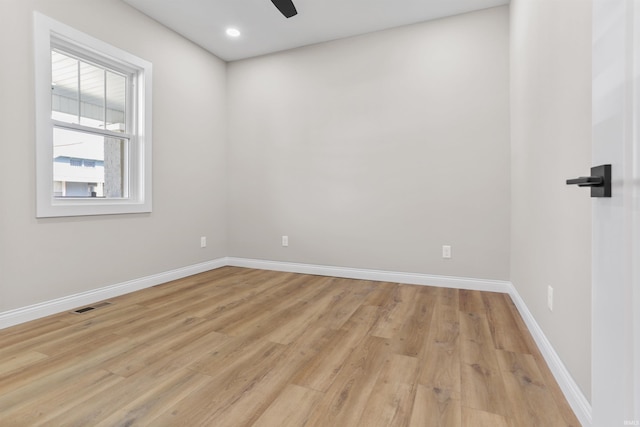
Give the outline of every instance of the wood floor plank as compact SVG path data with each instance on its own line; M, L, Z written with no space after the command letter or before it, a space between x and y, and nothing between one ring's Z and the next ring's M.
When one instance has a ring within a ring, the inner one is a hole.
M5 355L10 354L10 349L14 346L16 354L24 348L29 346L33 340L41 340L43 336L49 333L55 333L67 325L59 321L60 315L55 315L55 321L53 315L46 318L37 320L8 328L0 331L0 341L2 345L0 352Z
M50 426L50 420L64 413L70 412L69 401L76 405L80 405L97 395L105 392L124 380L124 378L102 370L91 370L68 381L61 380L54 389L49 391L46 384L44 389L36 384L14 391L11 395L16 403L8 408L4 407L5 403L0 398L0 410L3 425L12 426ZM35 394L43 396L36 400L31 397Z
M202 336L194 336L192 341L184 343L178 342L170 347L161 359L165 360L168 367L190 368L195 364L204 359L210 358L212 355L220 353L220 349L227 343L232 340L232 338L214 331L210 331ZM206 327L205 323L203 326Z
M377 287L375 283L367 281L362 281L361 286L354 286L352 281L345 279L332 278L329 285L342 292L336 293L328 310L319 317L317 321L319 326L334 329L342 328L355 312L363 303L371 292Z
M287 385L296 370L319 352L330 335L336 332L323 329L312 329L299 341L289 346L278 345L261 340L263 348L268 345L277 346L265 353L259 351L256 356L246 357L229 366L223 365L218 369L210 372L212 379L204 386L192 393L194 397L186 399L169 408L157 418L153 420L153 425L210 425L249 426L257 420L277 398ZM198 396L208 396L204 403ZM237 336L231 339L238 340Z
M65 330L66 334L38 344L32 347L38 351L51 356L77 352L89 344L99 340L104 336L113 334L130 338L130 343L134 344L147 342L158 336L165 335L183 323L196 323L198 319L185 317L171 313L160 316L155 316L151 313L146 313L146 319L144 313L135 311L133 316L136 320L124 325L120 322L113 322L119 326L115 328L107 322L99 321L92 321L80 324L76 324L72 327Z
M268 310L281 305L293 304L293 301L288 297L297 290L305 289L307 293L315 290L311 287L303 287L304 283L309 280L303 275L288 273L279 280L277 276L258 282L256 287L249 287L243 292L229 295L227 300L219 301L215 309L196 314L211 321L214 329L218 331L233 330L234 327L242 327L245 322L250 322L257 317L268 315Z
M421 365L420 375L418 379L418 383L434 389L440 390L444 393L460 398L461 383L460 366L460 335L459 312L456 305L436 304L433 315L430 330L425 347L420 358L426 362Z
M434 289L430 287L422 287L414 286L416 292L412 299L407 302L405 308L405 312L401 314L403 319L401 325L390 340L392 349L395 353L409 356L416 357L423 351L428 338L436 302L436 293Z
M507 299L510 297L504 294L485 292L482 296L485 306L485 310L493 340L495 348L501 350L506 350L525 354L529 353L529 349L523 337L517 321L514 317L508 305Z
M0 425L17 426L146 426L203 425L242 427L248 426L451 426L579 426L577 420L508 295L246 269L226 267L111 299L112 304L83 314L62 313L0 331Z
M258 286L247 286L235 287L225 287L221 293L206 294L201 302L191 307L191 315L198 317L204 318L209 320L218 318L226 314L228 315L232 313L238 308L255 301L256 296L263 290Z
M306 426L352 426L357 424L361 417L369 398L377 382L378 376L389 354L388 341L382 338L370 336L363 340L349 356L345 363L345 369L342 369L325 393L324 397L309 416Z
M117 305L122 301L130 305L142 302L145 307L149 309L160 308L170 306L178 302L184 307L186 301L191 298L198 299L213 297L219 299L230 294L237 296L242 294L256 296L261 285L265 291L269 289L269 284L281 284L283 278L275 272L269 272L231 267L224 268L155 286L144 291L109 299ZM223 270L228 274L213 274ZM216 286L208 286L212 281L216 281ZM205 317L199 314L195 317Z
M10 358L26 350L35 350L49 344L68 340L69 335L78 333L81 334L85 333L88 337L103 334L111 335L112 331L106 324L101 327L99 321L90 320L79 324L69 324L59 321L53 322L54 328L43 330L42 334L25 334L24 340L20 340L18 335L9 337L6 341L2 340L2 347L0 347L0 359ZM65 347L61 344L58 351L64 351ZM65 314L71 317L71 314ZM91 328L91 332L87 331Z
M87 376L92 375L94 371L99 370L97 366L103 361L119 353L126 351L130 346L127 340L116 336L113 336L103 341L108 347L104 348L93 347L71 357L61 356L50 357L37 362L24 370L13 372L0 378L0 413L8 413L16 407L21 408L27 405L34 404L58 395L61 388L68 387L74 387L81 382Z
M236 337L230 337L219 346L215 350L191 365L190 369L212 376L216 376L221 372L229 372L237 370L239 375L242 376L241 370L250 367L254 360L261 360L271 357L276 352L286 346L258 338Z
M60 426L74 425L81 426L94 426L106 420L111 416L131 404L145 400L145 405L154 406L154 399L162 398L168 390L179 389L180 384L189 383L192 377L200 375L197 373L182 369L167 371L161 366L151 368L147 371L141 372L131 377L132 381L119 382L103 392L73 406L67 411L49 420L49 425ZM194 387L188 387L189 393Z
M375 288L366 298L362 303L366 305L383 306L389 303L389 302L393 297L393 295L401 285L397 283L379 282Z
M414 427L462 427L461 414L461 406L460 399L455 394L448 390L435 387L418 384L409 426Z
M418 370L418 358L393 354L386 360L373 391L370 396L364 411L357 425L363 427L386 426L405 426L409 424L416 392L414 381Z
M481 293L477 291L467 290L459 290L459 307L460 311L468 313L484 313L485 309L485 305Z
M288 427L298 427L303 426L307 423L311 410L320 400L325 395L320 392L292 384L289 384L276 399L258 419L253 425L253 427L271 427L275 426Z
M498 363L488 323L484 314L463 312L460 317L461 351L461 401L464 406L508 417L511 411L507 403L509 401L500 369Z
M27 351L12 357L0 360L0 376L7 375L17 370L21 370L26 368L31 365L41 360L50 357L42 353L35 351Z
M335 331L324 328L310 328L298 341L286 346L284 350L272 365L267 367L267 372L258 382L250 383L250 387L245 387L233 402L220 412L211 414L206 420L205 425L231 425L240 427L244 426L249 427L253 425L286 388L294 374L319 353Z
M438 305L442 306L442 305L456 309L460 309L460 298L459 296L460 292L458 289L450 288L433 288L436 290L438 299Z
M264 335L265 339L282 344L289 344L301 336L310 324L318 325L320 320L331 308L336 296L340 294L340 289L334 290L331 286L331 279L319 281L316 285L323 291L316 295L312 301L308 301L305 299L300 300L298 305L287 311L274 314L269 320L275 323L277 327L273 328Z
M216 343L221 343L224 338L221 334L212 331L206 322L201 321L199 322L188 322L177 325L172 331L172 334L167 336L163 339L143 341L139 341L139 345L133 347L129 350L107 360L99 366L113 373L125 377L130 376L146 368L162 358L166 358L168 352L181 348L181 352L187 353L189 344L196 343L203 335L215 334ZM211 341L208 342L209 350L211 347ZM197 355L202 355L203 351ZM186 367L186 363L181 365Z
M514 412L512 416L517 425L562 426L579 426L574 418L565 420L546 384L544 377L539 371L535 360L531 355L502 351L497 351L498 359L502 370L507 392L512 402L516 404L519 410ZM542 411L538 408L550 408L555 410Z
M505 299L507 306L511 313L513 318L514 319L519 330L528 332L528 329L517 308L513 300L509 295L505 294Z
M348 357L367 335L378 318L378 308L373 306L361 306L353 314L343 329L336 332L333 338L321 352L302 370L300 370L292 380L292 383L320 391L326 391L344 366Z
M462 426L485 427L521 427L517 425L515 426L510 423L508 419L500 415L462 406ZM529 425L523 425L522 427L524 427Z
M221 417L224 412L239 402L243 395L254 388L268 373L275 362L284 350L283 346L265 342L249 356L237 361L227 369L223 368L214 372L211 380L198 388L192 388L189 395L163 411L152 421L151 425L216 425L216 423L208 423L208 419ZM241 418L236 420L238 426L243 425L247 419ZM193 370L189 371L202 375L209 375L199 370ZM241 416L251 416L245 413ZM220 421L219 425L224 425Z
M527 329L522 329L522 335L523 339L527 344L531 355L536 362L538 370L542 376L549 392L558 406L558 410L561 412L563 419L565 419L568 425L575 425L579 427L580 423L570 407L566 399L549 368L543 356L537 347L533 338Z
M256 304L255 314L239 319L235 319L235 322L225 324L219 331L228 335L256 336L275 335L275 331L291 322L297 317L303 315L309 306L307 298L317 302L322 296L331 290L323 286L321 281L307 279L306 283L311 285L306 286L296 293L297 298L283 298L279 296L275 297L280 301L268 301ZM286 341L282 339L275 342ZM303 322L302 327L307 327Z
M415 300L418 290L418 286L398 286L394 291L392 297L386 304L381 307L381 314L380 319L375 326L372 335L387 339L395 337L406 321L406 314Z
M97 417L94 427L129 426L146 426L153 425L154 420L170 407L182 400L192 393L194 389L198 390L210 381L210 377L191 371L184 370L178 375L169 379L163 378L156 387L147 385L146 390L135 390L129 401L109 415L102 417Z

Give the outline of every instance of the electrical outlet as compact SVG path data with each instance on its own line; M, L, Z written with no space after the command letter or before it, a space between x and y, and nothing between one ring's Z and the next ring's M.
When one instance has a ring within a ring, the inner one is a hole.
M206 236L202 236L200 239L200 244L201 248L205 248L207 245Z
M548 286L547 299L547 304L550 311L553 311L553 288L550 286Z
M289 241L288 236L282 236L282 246L284 247L288 247L289 243Z
M451 252L451 246L449 245L443 245L442 248L442 257L446 259L450 259L452 257Z

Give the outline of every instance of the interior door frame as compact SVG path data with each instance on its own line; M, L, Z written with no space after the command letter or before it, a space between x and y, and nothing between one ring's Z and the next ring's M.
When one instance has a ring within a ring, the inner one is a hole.
M592 263L592 423L594 427L607 426L640 425L640 285L639 281L640 263L640 188L639 161L640 143L638 138L640 123L640 53L635 53L640 47L640 6L632 0L593 0L593 82L592 86L593 112L593 164L612 164L612 197L608 199L594 199L592 213L593 252Z

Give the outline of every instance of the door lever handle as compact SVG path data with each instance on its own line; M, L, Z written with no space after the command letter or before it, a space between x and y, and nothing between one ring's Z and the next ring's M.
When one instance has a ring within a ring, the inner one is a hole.
M602 186L604 183L604 178L600 176L591 176L587 177L581 177L567 180L566 183L568 185L578 185L579 187L592 186Z
M591 176L575 178L566 180L566 185L577 185L580 187L591 187L591 197L611 197L611 165L607 164L607 165L596 166L591 168Z

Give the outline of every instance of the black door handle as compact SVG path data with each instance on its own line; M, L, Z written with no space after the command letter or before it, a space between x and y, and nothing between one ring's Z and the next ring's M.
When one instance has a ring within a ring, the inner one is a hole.
M607 165L596 166L591 168L591 176L565 180L567 185L577 185L580 187L591 187L591 197L611 197L611 165L607 164Z
M581 177L574 179L570 179L565 182L569 185L577 185L581 187L590 186L599 186L603 185L604 181L603 177L599 176L591 176L587 177Z

